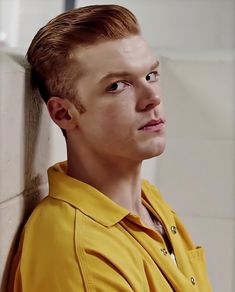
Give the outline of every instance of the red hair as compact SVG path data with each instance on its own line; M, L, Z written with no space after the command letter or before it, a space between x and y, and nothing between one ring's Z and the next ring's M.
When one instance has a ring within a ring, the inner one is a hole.
M77 96L74 84L78 77L80 72L79 64L72 54L75 48L95 44L102 41L119 39L133 35L140 35L140 29L136 17L127 9L118 5L94 5L66 11L53 19L46 25L39 30L32 41L27 53L27 59L31 66L33 84L38 88L41 95L46 103L51 96L57 96L74 100Z

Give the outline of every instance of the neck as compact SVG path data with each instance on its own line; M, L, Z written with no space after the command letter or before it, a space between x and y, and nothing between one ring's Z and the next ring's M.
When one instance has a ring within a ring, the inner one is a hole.
M132 212L133 213L140 214L143 207L141 201L141 162L135 162L125 159L110 157L102 157L97 154L91 153L87 150L78 152L76 148L74 152L67 144L68 154L68 167L67 174L72 177L88 184L94 187L103 193L116 203Z

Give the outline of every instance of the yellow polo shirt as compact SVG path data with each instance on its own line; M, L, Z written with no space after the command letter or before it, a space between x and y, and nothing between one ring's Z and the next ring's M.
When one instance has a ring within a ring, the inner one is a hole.
M194 245L177 215L162 198L158 190L146 181L142 183L142 197L143 203L164 226L173 248L177 264L174 263L160 234L145 225L138 216L119 206L98 190L87 184L72 178L66 175L66 163L60 163L48 169L49 183L49 195L36 207L25 226L22 235L18 251L13 263L9 284L9 292L78 292L82 291L99 292L128 292L132 291L143 292L168 292L172 291L185 292L207 292L211 291L206 270L203 248Z

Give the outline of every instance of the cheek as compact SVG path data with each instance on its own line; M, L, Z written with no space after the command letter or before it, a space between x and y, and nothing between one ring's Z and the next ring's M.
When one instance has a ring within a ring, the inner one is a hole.
M116 100L112 103L106 106L104 110L105 112L105 117L109 120L114 120L117 122L121 123L132 119L134 115L135 108L135 104L133 103L132 105L131 99L127 97L125 98L120 98L120 100L117 96L117 100Z
M99 140L102 144L104 142L107 146L111 143L116 145L120 144L120 141L125 141L130 138L133 126L133 118L130 114L126 107L118 107L110 106L103 110L97 113L95 121L91 124L91 128L88 130L92 136L98 142Z
M135 122L135 105L134 100L130 93L116 96L101 97L98 101L92 102L90 101L86 106L87 111L84 114L82 124L86 126L86 131L90 132L90 134L104 137L106 135L111 135L113 138L116 134L119 135L127 135L131 130L132 126Z

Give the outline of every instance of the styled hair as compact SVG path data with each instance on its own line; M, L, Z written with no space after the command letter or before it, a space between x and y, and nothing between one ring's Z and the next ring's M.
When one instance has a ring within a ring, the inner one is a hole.
M75 83L81 72L82 68L79 67L79 61L75 58L73 53L75 49L104 41L120 39L128 36L140 34L140 28L136 18L128 9L118 5L93 5L70 10L59 15L50 21L43 27L39 30L33 39L26 55L28 61L31 66L32 79L34 87L38 88L41 96L46 103L51 96L58 96L62 98L66 98L74 101L77 95Z

